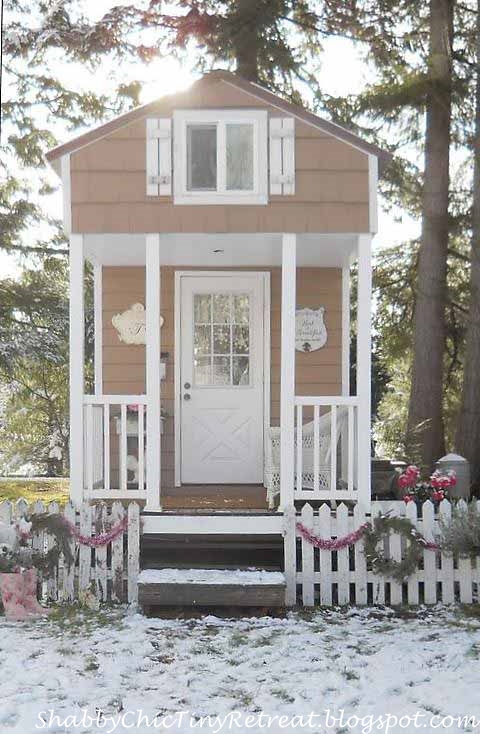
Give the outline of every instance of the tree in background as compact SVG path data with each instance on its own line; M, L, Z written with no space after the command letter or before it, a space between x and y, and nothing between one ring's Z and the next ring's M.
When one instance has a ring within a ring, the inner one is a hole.
M422 230L415 295L412 373L406 444L409 455L417 456L425 467L431 467L445 452L444 426L443 422L444 360L446 340L445 313L447 298L447 256L449 237L449 171L452 83L453 22L454 0L430 0L430 31L426 97L425 160L422 205Z
M472 480L477 486L480 482L480 0L477 7L475 47L476 51L475 73L476 81L475 108L475 126L472 143L474 168L473 173L473 192L471 238L470 293L470 303L467 323L462 396L456 439L456 449L471 463Z
M20 281L0 281L0 345L0 381L7 387L0 424L0 453L3 473L17 473L25 467L50 476L61 475L68 469L68 433L67 416L68 394L68 283L66 263L62 259L52 257L45 259L42 269L24 271Z
M395 147L419 151L425 139L424 114L429 104L437 104L434 131L442 115L435 92L444 82L432 77L428 58L430 9L423 0L358 0L354 2L291 0L230 0L177 0L167 14L158 0L115 6L96 22L83 16L81 3L70 0L43 0L33 4L24 0L9 0L8 26L4 47L12 86L5 112L10 129L7 143L9 161L20 160L27 174L21 177L10 168L0 195L0 227L5 228L7 245L25 251L33 247L42 258L55 252L62 258L65 245L59 224L44 215L40 197L49 191L50 183L42 181L31 196L30 166L43 173L43 151L52 144L57 119L65 122L71 129L113 115L137 103L140 86L139 82L119 83L114 73L110 94L82 93L48 71L52 56L73 67L79 63L94 70L106 59L131 60L173 54L194 59L195 68L205 72L214 65L234 66L245 76L297 102L307 95L315 109L380 144L395 140ZM465 236L469 193L456 180L451 190L448 251L431 246L428 252L438 267L435 298L445 296L440 250L449 261L445 327L431 336L432 349L446 341L445 362L442 383L447 396L444 405L449 437L457 399L465 312ZM415 268L418 261L417 244L397 249L395 267L410 278L404 285L403 304L408 295L409 318L398 322L404 334L402 360L394 364L400 339L395 338L381 309L395 299L399 286L382 267L389 255L379 261L375 281L380 283L376 346L383 390L387 370L393 387L402 369L411 370L412 360L411 308L416 292ZM376 81L359 98L331 98L320 89L314 74L323 38L333 36L352 38L363 47ZM382 185L387 205L400 207L418 217L426 207L417 155L395 158ZM466 43L453 57L453 146L463 148L470 115L471 82L469 78L471 50ZM455 28L456 42L471 34L468 0L458 7ZM406 393L389 403L400 417L405 441ZM419 391L430 390L430 375L422 369L416 384ZM435 238L444 231L444 218L441 227L424 227L424 237ZM431 1L431 11L447 10L447 0ZM441 309L425 304L437 320ZM437 197L433 189L425 184L431 201ZM417 321L422 307L416 300ZM439 363L434 362L437 382Z
M342 4L326 0L331 28L341 33L349 32L364 44L375 72L375 82L356 98L334 99L323 96L321 100L337 121L354 123L379 142L388 133L406 153L398 156L388 170L383 192L387 206L395 205L423 221L421 242L381 253L373 280L379 286L376 322L381 357L391 376L391 388L380 411L381 421L380 430L391 451L393 434L398 440L397 447L412 459L429 465L443 453L446 438L451 446L455 429L461 380L465 318L468 307L468 242L470 191L465 179L469 164L465 152L471 134L472 110L472 63L475 13L470 1L456 4L450 0L433 0L428 5L424 2L387 0L381 4L367 0ZM411 152L423 149L425 156L424 174ZM449 158L451 149L454 153L453 177L449 188ZM389 320L391 309L400 335L393 335Z

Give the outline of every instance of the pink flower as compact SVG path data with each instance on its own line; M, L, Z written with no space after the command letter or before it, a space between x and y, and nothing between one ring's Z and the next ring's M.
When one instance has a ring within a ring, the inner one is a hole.
M432 500L441 502L445 497L444 491L442 490L437 490L433 492L432 491L431 498Z
M437 489L443 489L455 486L456 482L456 475L454 471L451 471L446 474L441 474L440 470L436 470L432 475L430 479L431 486Z
M399 478L398 483L399 487L403 489L410 487L414 487L418 480L420 476L420 471L415 465L409 465L405 471Z
M403 499L406 505L407 504L411 502L414 501L414 496L410 494L405 494L407 495L404 495Z

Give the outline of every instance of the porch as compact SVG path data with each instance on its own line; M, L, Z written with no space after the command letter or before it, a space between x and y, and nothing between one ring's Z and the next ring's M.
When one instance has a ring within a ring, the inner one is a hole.
M71 500L139 500L148 513L193 512L267 512L266 484L270 489L270 509L282 513L298 501L320 502L349 501L368 511L370 500L370 296L371 292L370 235L277 234L227 235L71 235ZM261 476L254 482L239 481L235 468L219 483L184 481L182 459L182 415L187 394L181 364L183 317L178 304L178 270L190 274L262 274L262 329L257 341L257 352L262 352L262 434L260 438ZM116 365L109 364L110 378L106 376L105 356L112 347L111 313L104 307L109 295L107 273L113 267L117 275L134 267L143 283L135 300L145 303L145 357L130 368L119 359ZM324 269L326 278L340 274L340 308L330 307L338 322L324 353L332 354L332 364L317 362L314 351L304 355L295 351L295 315L297 306L320 304L329 296L320 289L315 297L315 269ZM94 275L94 394L85 394L84 331L77 326L85 320L84 260L92 262ZM356 260L358 271L356 395L350 395L350 318L351 266ZM304 272L313 291L305 305L299 273ZM161 281L173 268L175 272L174 293ZM130 388L133 380L138 385L135 391L121 392L124 385ZM271 301L272 292L278 300L278 315ZM319 394L324 384L333 394ZM272 274L278 270L278 285ZM118 377L110 377L116 368Z

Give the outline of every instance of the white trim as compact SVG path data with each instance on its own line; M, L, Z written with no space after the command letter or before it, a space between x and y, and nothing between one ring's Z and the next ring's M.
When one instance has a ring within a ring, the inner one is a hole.
M142 528L144 533L209 534L281 534L284 528L284 517L279 513L266 515L252 514L224 514L220 512L214 514L190 515L170 513L162 513L154 515L142 514Z
M159 370L161 349L160 328L160 289L161 285L160 264L160 236L156 234L148 234L146 238L146 289L146 359L147 437L146 475L147 509L161 509L161 407L160 374Z
M174 126L174 204L179 205L220 205L225 204L264 205L268 203L268 174L267 151L268 146L267 111L255 109L249 110L232 108L231 110L221 109L205 109L175 110L173 114ZM187 190L187 146L186 133L188 124L205 122L217 123L217 191L208 192ZM243 123L248 122L252 124L254 135L254 187L252 191L227 191L225 182L226 158L225 126L229 123Z
M281 340L281 372L280 405L281 444L280 451L280 505L283 510L294 504L294 446L295 412L294 404L295 398L295 335L296 313L296 234L284 233L282 241Z
M365 511L369 511L371 499L371 293L372 289L371 256L371 235L359 235L358 240L357 338L357 380L358 414L357 455L358 479L358 496L359 502Z
M270 439L269 434L271 419L271 275L269 271L263 272L263 307L264 345L263 365L264 405L264 467L266 453L267 443Z
M84 486L83 469L84 435L84 411L83 406L84 384L84 320L85 316L84 307L84 254L83 235L79 234L70 235L70 280L69 285L70 309L69 341L70 345L70 390L69 394L70 408L70 499L77 506L82 503Z
M375 235L378 231L378 158L371 153L368 160L369 166L368 170L369 172L369 232Z
M342 269L342 396L348 396L350 391L350 269L349 265L345 265Z
M71 209L71 181L70 158L70 154L66 154L60 157L60 168L62 184L63 206L63 224L65 233L69 235L71 231L71 224L72 220Z
M271 363L270 306L271 294L270 271L253 271L237 269L239 270L212 271L194 270L176 270L174 276L174 342L175 346L174 363L174 444L175 459L174 474L174 487L181 487L181 357L180 353L181 345L181 277L220 277L251 276L261 279L264 302L263 306L264 322L263 327L264 343L263 366L264 424L264 456L266 448L270 423Z
M121 490L115 490L106 489L102 490L93 490L90 494L90 500L104 500L108 501L117 500L123 500L130 501L138 499L147 499L147 493L143 490L139 490L129 489L125 491Z
M102 266L98 264L94 264L93 269L94 284L93 288L94 306L94 372L95 394L100 396L103 392L103 294L102 277L103 273Z
M180 280L185 271L175 271L174 276L174 372L174 487L181 487L181 384L181 353L180 349L181 341L181 297Z

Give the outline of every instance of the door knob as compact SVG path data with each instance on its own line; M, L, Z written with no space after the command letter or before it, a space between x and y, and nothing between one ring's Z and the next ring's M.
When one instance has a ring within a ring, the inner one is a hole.
M186 393L185 393L183 397L185 401L189 401L191 398L190 394Z
M189 390L191 386L192 385L188 382L185 382L184 384L184 388L187 390Z

